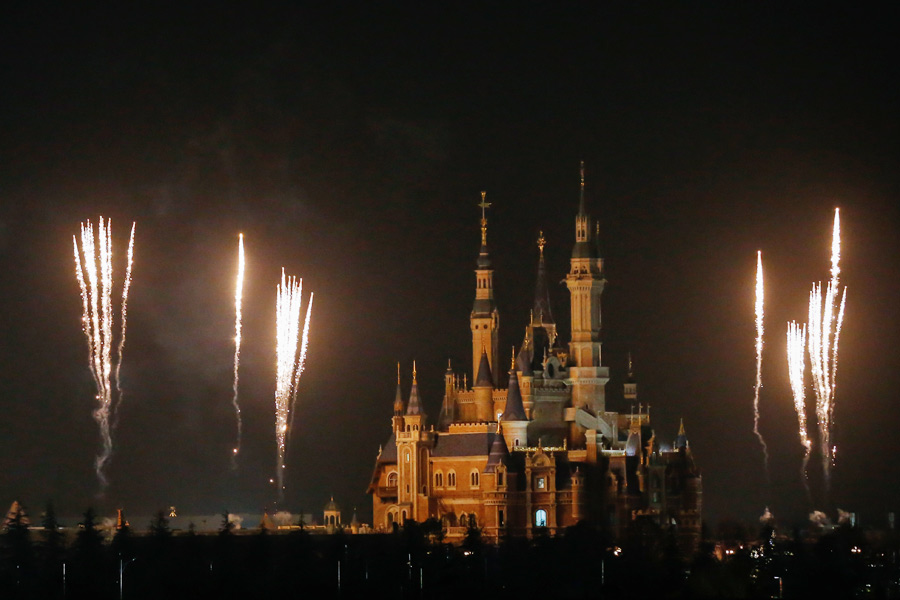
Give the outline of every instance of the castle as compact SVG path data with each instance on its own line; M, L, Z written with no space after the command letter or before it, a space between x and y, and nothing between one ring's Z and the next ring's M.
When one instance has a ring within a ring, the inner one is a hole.
M508 388L499 388L502 370L498 345L499 314L494 300L493 273L487 242L486 202L482 191L481 244L476 264L475 300L470 316L473 384L447 366L442 407L435 423L429 425L418 393L415 368L408 400L404 403L399 375L390 437L380 450L368 491L373 497L373 527L384 532L409 519L421 522L431 518L441 520L447 540L461 540L470 526L480 527L483 537L495 541L509 534L530 537L542 530L552 534L584 520L618 537L624 535L631 524L649 521L675 534L683 549L696 549L701 527L702 479L694 464L683 423L672 448L659 443L651 427L649 411L639 406L637 415L607 411L605 392L610 370L601 361L601 296L605 285L604 266L585 206L584 169L582 162L579 204L575 222L575 241L565 282L570 294L571 328L568 346L561 344L551 310L541 234L534 305L518 354L508 359ZM626 400L637 401L637 389L629 360L629 372L624 391Z

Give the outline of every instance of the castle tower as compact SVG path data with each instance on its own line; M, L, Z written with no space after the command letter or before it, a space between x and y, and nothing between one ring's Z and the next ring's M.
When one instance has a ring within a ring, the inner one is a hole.
M486 209L492 204L485 202L486 192L481 192L481 202L479 206L482 212L481 223L481 245L476 267L476 295L472 311L470 315L470 326L472 333L472 370L473 378L477 378L482 351L485 351L494 376L491 382L495 388L498 384L496 367L497 363L499 315L494 298L493 285L493 272L486 242L487 228Z
M428 509L417 500L428 493L428 450L429 434L424 429L426 416L418 395L416 366L414 360L412 386L406 412L400 419L401 423L395 430L399 476L398 487L398 504L400 508L401 523L406 519L422 520L428 516L426 514L420 519L420 507L424 513Z
M605 410L605 386L609 379L608 368L601 366L601 297L605 282L603 275L603 261L598 255L596 244L591 244L590 220L585 210L584 189L584 164L582 160L580 188L579 210L575 220L575 242L570 263L570 271L566 278L566 284L570 292L571 310L570 367L569 372L573 383L572 402L574 407L586 407L595 414Z

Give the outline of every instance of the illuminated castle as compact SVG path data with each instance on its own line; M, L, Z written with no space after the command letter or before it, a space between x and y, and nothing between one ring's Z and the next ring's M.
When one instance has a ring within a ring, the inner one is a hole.
M442 408L435 422L427 422L418 391L414 364L412 388L404 403L399 375L390 437L379 453L368 492L373 496L373 525L376 530L388 530L410 518L420 522L433 518L441 520L448 540L460 540L470 526L480 527L485 538L497 540L505 535L531 536L542 527L551 534L583 520L622 536L632 521L648 520L674 532L685 549L695 548L701 531L702 478L694 465L683 424L672 448L662 447L651 429L649 411L639 407L636 415L607 411L605 392L610 370L601 363L601 297L605 282L603 265L585 208L583 163L579 204L575 222L575 241L566 282L570 294L571 328L569 344L561 344L551 310L541 235L534 304L519 352L502 366L498 352L499 314L494 300L493 273L487 242L486 203L482 192L481 245L477 260L475 302L469 319L472 335L472 385L447 365ZM629 361L625 398L634 403L638 396ZM501 374L508 377L507 389L500 388Z

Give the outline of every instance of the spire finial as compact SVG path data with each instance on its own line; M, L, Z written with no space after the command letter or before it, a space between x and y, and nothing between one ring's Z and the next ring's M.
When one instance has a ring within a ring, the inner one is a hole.
M400 374L400 363L398 360L397 365L397 381L398 387L401 383Z
M579 210L579 214L585 214L584 205L585 179L584 163L583 159L580 163L580 187Z
M628 353L628 376L630 379L633 375L633 372L632 355L630 350Z
M512 348L511 361L511 370L515 370L515 362L516 356L515 347L513 344Z
M452 359L448 357L448 361L447 368L448 371L452 371L451 360Z
M482 245L486 245L487 222L486 213L486 209L492 205L486 202L486 191L481 191L481 202L477 205L482 209L481 223Z
M683 421L683 416L680 420L680 425L678 435L680 436L684 436L685 434L684 424Z
M413 364L413 373L412 371L413 379L413 385L417 385L417 375L416 366L416 362L414 359Z
M540 251L540 255L543 259L543 255L544 247L546 243L546 239L545 239L542 231L539 232L539 237L537 241L538 246Z

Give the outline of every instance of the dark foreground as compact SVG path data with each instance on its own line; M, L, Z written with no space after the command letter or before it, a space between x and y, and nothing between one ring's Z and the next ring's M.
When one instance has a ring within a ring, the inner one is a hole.
M172 533L162 520L145 533L121 531L108 543L94 527L82 527L69 539L57 530L36 531L14 526L0 536L0 598L47 598L135 599L214 598L513 598L520 600L535 598L778 598L898 598L897 536L886 533L875 539L856 528L845 527L805 542L770 537L759 543L734 548L719 561L713 544L703 544L698 554L682 557L675 544L663 534L634 536L640 540L618 548L589 526L576 526L555 537L508 541L498 547L484 545L474 529L460 547L442 543L439 532L415 523L392 534L348 535L312 535L304 530L287 533L221 531L217 534Z

